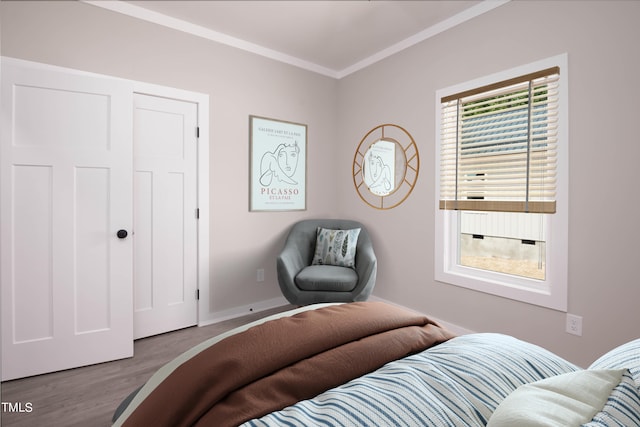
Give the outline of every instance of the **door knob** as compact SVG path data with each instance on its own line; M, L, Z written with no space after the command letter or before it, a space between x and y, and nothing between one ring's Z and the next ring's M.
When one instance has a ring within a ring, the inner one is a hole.
M117 237L121 239L127 238L128 234L127 230L122 229L117 231Z

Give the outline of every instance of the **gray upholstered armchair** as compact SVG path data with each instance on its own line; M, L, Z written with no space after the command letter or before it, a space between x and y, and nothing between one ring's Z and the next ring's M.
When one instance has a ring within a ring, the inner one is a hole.
M318 219L314 220L304 220L293 225L286 239L283 250L277 259L277 270L279 285L285 297L292 305L303 305L325 302L343 302L364 301L370 296L375 284L377 269L377 261L368 232L361 223L349 220L329 219ZM353 267L334 265L328 265L320 259L320 264L312 265L316 254L317 227L333 230L351 230L360 229L355 247L355 263Z

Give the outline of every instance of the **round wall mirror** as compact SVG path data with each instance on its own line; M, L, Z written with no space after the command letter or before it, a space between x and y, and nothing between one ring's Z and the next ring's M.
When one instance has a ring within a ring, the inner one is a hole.
M402 203L411 192L416 182L419 168L419 159L417 147L414 140L408 132L399 126L392 124L379 125L367 133L360 143L355 154L353 164L353 178L356 189L363 201L373 207L380 209L390 209Z

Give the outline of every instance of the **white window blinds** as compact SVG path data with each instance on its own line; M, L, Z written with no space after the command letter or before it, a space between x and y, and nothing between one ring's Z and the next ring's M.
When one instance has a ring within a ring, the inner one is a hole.
M557 127L559 67L549 69L441 98L442 108L441 126L440 209L489 211L555 213Z

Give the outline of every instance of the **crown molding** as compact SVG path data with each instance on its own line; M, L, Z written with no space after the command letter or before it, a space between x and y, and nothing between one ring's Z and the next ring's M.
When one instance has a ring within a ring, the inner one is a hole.
M478 4L381 51L342 70L331 69L272 49L191 23L140 7L123 1L107 0L80 0L84 3L180 31L252 53L332 78L340 79L358 71L447 30L505 4L511 0L485 0Z

